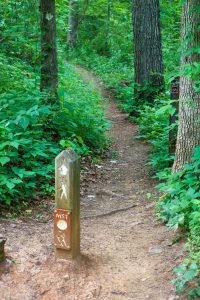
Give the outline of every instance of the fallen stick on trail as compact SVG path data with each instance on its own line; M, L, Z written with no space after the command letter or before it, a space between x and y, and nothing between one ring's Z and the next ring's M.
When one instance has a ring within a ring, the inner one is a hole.
M82 219L98 218L109 216L115 214L119 212L126 211L132 208L138 206L135 204L128 207L124 208L123 208L116 210L115 210L105 213L97 215L86 216L81 218Z

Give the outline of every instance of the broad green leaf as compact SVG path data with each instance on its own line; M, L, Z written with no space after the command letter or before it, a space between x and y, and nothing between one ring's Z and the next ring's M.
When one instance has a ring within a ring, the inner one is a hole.
M2 166L9 162L10 160L10 158L8 157L0 157L0 162Z
M6 185L11 191L15 186L15 184L13 182L9 181L7 183L6 181Z

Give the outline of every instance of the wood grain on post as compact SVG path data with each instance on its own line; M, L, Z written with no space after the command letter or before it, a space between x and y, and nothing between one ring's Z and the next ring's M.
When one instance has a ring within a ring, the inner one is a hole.
M80 159L73 149L64 150L63 152L56 157L55 164L55 205L56 205L54 217L54 237L56 249L56 258L66 259L75 258L80 255Z

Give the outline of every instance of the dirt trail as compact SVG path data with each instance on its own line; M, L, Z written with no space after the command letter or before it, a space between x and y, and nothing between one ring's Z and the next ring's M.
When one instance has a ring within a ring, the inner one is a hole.
M176 244L170 246L176 234L155 220L152 201L147 201L146 194L150 192L155 195L154 183L149 176L149 170L145 165L148 155L148 145L143 142L132 138L137 134L137 127L126 120L126 116L117 109L115 103L111 100L108 109L108 117L112 122L111 134L114 140L113 151L116 155L103 161L96 166L96 174L98 181L90 182L87 192L82 198L81 205L81 240L82 258L77 262L55 261L54 256L53 236L52 232L53 228L52 220L42 223L34 221L27 222L1 221L1 230L9 237L6 248L9 257L2 271L0 283L0 300L30 300L34 299L45 300L80 300L93 299L118 300L129 299L142 300L146 299L155 300L162 300L185 299L176 297L174 290L170 283L173 266L181 261L183 254L182 245ZM101 83L90 73L78 68L85 80L92 82L100 89L104 96L108 98L108 93L101 87ZM49 209L53 211L52 203Z

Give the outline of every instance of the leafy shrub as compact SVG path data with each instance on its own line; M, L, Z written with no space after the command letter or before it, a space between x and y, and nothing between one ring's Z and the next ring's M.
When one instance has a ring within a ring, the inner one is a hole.
M78 144L83 146L83 144L87 145L92 151L98 154L101 154L103 149L108 146L108 139L106 139L106 132L110 125L106 122L104 114L105 109L105 105L102 101L102 97L95 91L93 86L91 86L84 82L79 75L74 72L73 66L69 65L65 65L63 72L61 85L58 91L59 96L61 105L61 111L57 113L56 122L59 122L64 118L62 124L66 124L62 129L61 137L63 138L66 137L66 130L72 140L72 141ZM66 117L68 121L66 123Z
M149 163L156 172L163 170L163 168L169 167L172 163L173 159L173 155L169 156L169 131L176 128L177 124L169 125L169 117L174 114L175 110L172 106L170 101L167 95L162 95L159 99L155 99L154 107L146 103L139 112L139 118L133 120L139 124L140 135L135 138L143 138L147 140L151 145L151 154Z
M35 106L26 111L19 111L17 117L12 119L6 119L0 122L0 137L2 142L0 148L0 162L1 166L0 173L0 192L1 196L0 201L10 205L12 201L18 202L21 199L32 198L33 194L37 195L44 191L52 191L50 184L53 178L52 174L54 169L53 160L59 149L53 141L51 141L47 135L46 139L42 127L41 117L45 119L47 113L49 116L50 112L46 107L37 108L39 106Z
M194 299L198 299L200 295L200 281L198 277L200 272L199 273L199 268L197 264L193 262L188 265L184 264L182 264L174 269L174 273L175 272L177 276L175 280L172 282L175 284L177 291L177 292L181 293L181 292L185 291L187 285L187 292L189 297ZM194 286L189 286L190 282L193 281L193 283L195 279L196 281L196 283L192 285Z
M200 296L200 283L198 279L200 274L200 146L195 149L191 163L185 166L183 170L177 173L168 175L167 181L158 185L158 188L164 193L159 202L158 207L160 211L159 216L167 225L173 228L177 228L186 229L189 233L189 238L187 244L187 248L189 252L189 258L180 266L174 270L178 276L174 282L176 285L178 291L181 292L188 286L189 295L194 298ZM188 284L191 280L196 278L197 280L196 286L192 287ZM163 179L162 174L159 179Z
M184 230L188 237L188 241L186 245L189 252L188 258L179 266L173 269L177 276L174 282L178 292L183 292L187 290L189 297L196 299L200 296L200 283L199 279L200 271L200 188L200 147L196 147L191 163L185 166L184 170L175 174L171 174L171 165L174 157L169 155L168 147L169 131L176 128L176 124L169 126L169 116L174 113L174 109L165 95L156 100L154 106L146 104L140 107L139 113L139 117L133 119L139 124L140 134L137 138L145 138L151 145L150 165L152 166L161 182L158 187L163 194L157 206L159 210L159 218L169 226L176 229Z
M92 87L88 87L80 78L73 69L73 67L65 63L65 73L60 74L62 84L59 88L59 97L60 103L59 107L53 107L45 104L46 95L39 92L39 82L38 73L29 65L23 62L19 59L8 58L1 54L2 60L1 76L3 84L0 90L0 138L1 142L0 149L0 203L12 204L18 207L23 200L29 200L52 193L54 189L54 160L61 150L71 146L77 151L79 155L86 155L90 153L101 154L103 150L108 144L108 140L106 136L106 132L108 125L104 117L104 108L100 108L101 97L96 93Z

